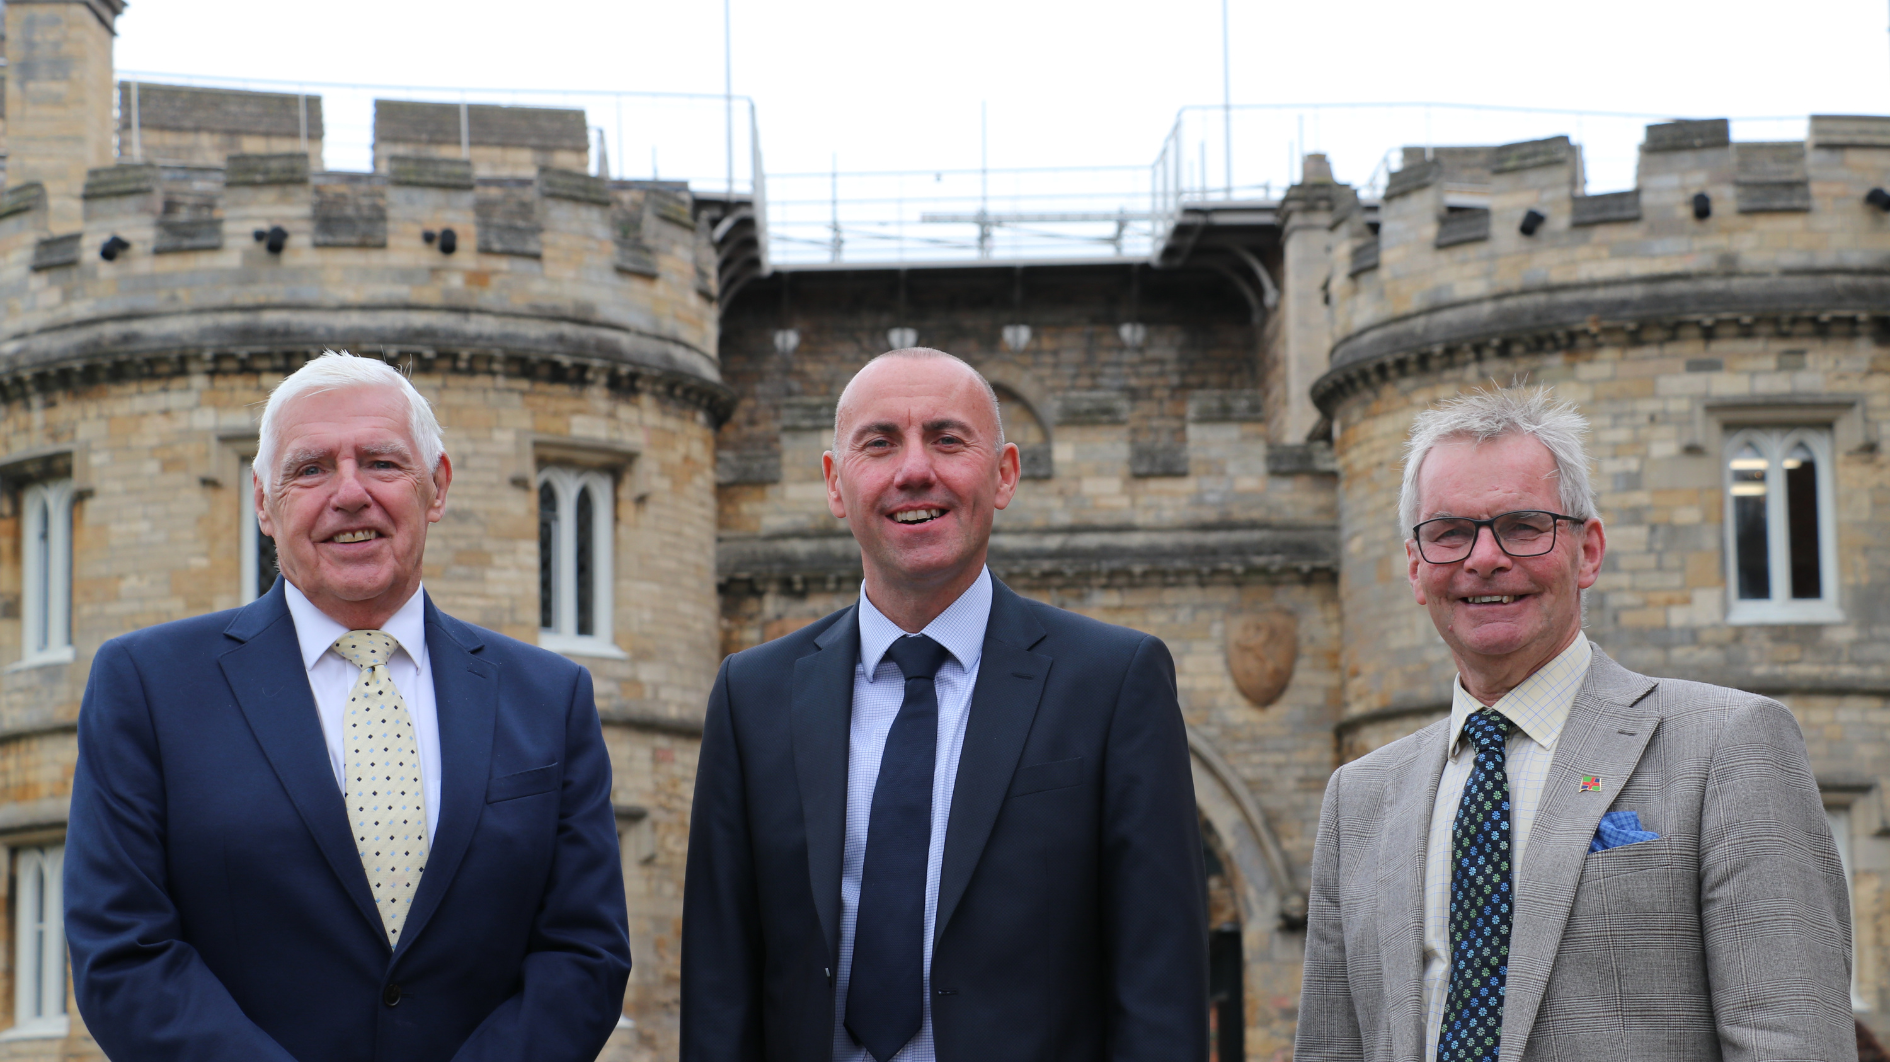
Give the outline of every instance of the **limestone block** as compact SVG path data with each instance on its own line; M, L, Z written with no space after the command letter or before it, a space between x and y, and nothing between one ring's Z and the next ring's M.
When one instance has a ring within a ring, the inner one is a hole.
M1129 398L1120 391L1067 391L1054 397L1054 420L1059 425L1094 425L1127 423L1129 411Z
M392 184L455 189L472 189L474 185L473 167L470 160L430 157L396 156L389 159L390 180Z
M309 159L306 155L278 153L274 154L241 154L228 156L224 182L228 186L298 184L308 183L310 179Z

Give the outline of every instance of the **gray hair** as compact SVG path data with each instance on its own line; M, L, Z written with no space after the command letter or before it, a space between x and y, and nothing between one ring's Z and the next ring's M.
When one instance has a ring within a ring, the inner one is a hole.
M1587 453L1582 439L1590 426L1572 402L1558 401L1548 387L1530 389L1492 387L1459 395L1417 415L1407 443L1399 508L1403 534L1408 537L1419 518L1418 475L1427 454L1439 442L1470 438L1479 443L1515 434L1528 434L1543 444L1554 458L1562 511L1567 515L1586 520L1596 517Z
M997 444L999 451L1003 448L1005 441L1000 403L992 384L979 372L962 359L941 350L923 347L908 347L885 352L871 359L859 372L882 360L895 358L917 360L948 359L965 367L981 385L989 402L993 418L998 428ZM835 403L832 449L839 452L840 413L845 393L844 387L841 396Z
M393 387L403 395L409 408L408 427L424 467L435 470L445 449L439 424L427 400L418 393L406 376L377 358L353 356L347 352L326 351L288 376L272 392L261 415L258 449L253 466L267 496L274 494L280 470L276 466L281 442L279 420L288 403L304 395L361 386Z

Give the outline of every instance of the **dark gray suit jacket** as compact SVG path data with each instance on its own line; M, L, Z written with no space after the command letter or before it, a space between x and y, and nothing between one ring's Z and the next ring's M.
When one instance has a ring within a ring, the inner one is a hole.
M932 1015L939 1062L1198 1059L1206 1057L1206 923L1203 862L1187 745L1169 653L1158 639L1021 598L994 580L992 607L947 826L932 960ZM827 1061L832 1057L851 704L859 641L856 608L848 608L791 635L725 660L711 696L698 775L688 859L683 934L682 1057L686 1062Z
M1572 1059L1693 1060L1831 1060L1856 1057L1849 989L1851 944L1847 887L1798 726L1787 708L1766 698L1716 686L1643 676L1624 669L1597 649L1558 743L1515 885L1515 906L1500 1058L1505 1062ZM1421 987L1424 848L1446 754L1447 719L1339 768L1327 788L1314 855L1304 982L1295 1059L1417 1062L1425 1056ZM1609 810L1632 810L1658 839L1589 853L1599 820ZM1583 792L1583 776L1600 777L1602 792Z

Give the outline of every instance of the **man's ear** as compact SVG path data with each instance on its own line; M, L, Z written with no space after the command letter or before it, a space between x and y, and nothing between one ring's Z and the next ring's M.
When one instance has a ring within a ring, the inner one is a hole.
M263 477L258 473L252 476L253 482L253 504L261 533L273 539L277 536L275 527L267 509Z
M438 522L443 516L446 498L452 479L453 472L450 458L442 451L431 476L435 492L434 496L427 510L427 522Z
M847 515L844 498L838 481L839 475L835 453L831 450L823 452L821 460L830 514L837 519L846 519Z
M1418 605L1427 605L1428 601L1419 578L1419 573L1421 558L1416 548L1415 540L1407 539L1404 544L1407 552L1408 568L1408 579Z
M1021 477L1021 452L1015 443L1006 443L998 455L998 472L999 482L994 504L996 509L1005 509L1014 496Z

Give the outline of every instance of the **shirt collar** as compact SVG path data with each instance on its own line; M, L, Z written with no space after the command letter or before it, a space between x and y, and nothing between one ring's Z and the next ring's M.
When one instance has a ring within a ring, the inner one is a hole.
M968 674L980 660L993 595L990 574L987 567L963 593L920 632L941 644ZM870 682L891 643L907 634L876 608L868 597L862 582L859 611L860 659Z
M293 620L305 670L313 669L316 663L348 629L320 610L296 586L284 579L285 598ZM418 665L423 665L427 658L425 645L424 590L416 587L415 592L381 629L396 640L400 648Z
M1544 748L1553 748L1586 675L1592 658L1592 648L1584 634L1578 632L1574 641L1559 654L1491 706ZM1470 716L1485 707L1465 690L1460 676L1454 680L1448 750L1456 751L1464 724Z

